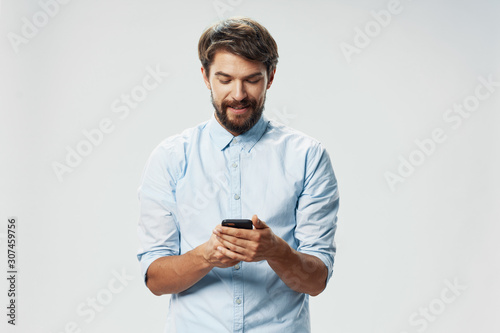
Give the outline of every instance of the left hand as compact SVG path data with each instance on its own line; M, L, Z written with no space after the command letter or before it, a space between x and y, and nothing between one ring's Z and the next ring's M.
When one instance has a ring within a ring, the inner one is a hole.
M252 216L252 222L254 226L252 230L218 226L214 231L218 241L223 245L217 248L222 254L228 257L239 261L254 262L271 259L277 256L282 252L277 250L281 243L281 239L275 235L269 226L264 222L258 219L257 215Z

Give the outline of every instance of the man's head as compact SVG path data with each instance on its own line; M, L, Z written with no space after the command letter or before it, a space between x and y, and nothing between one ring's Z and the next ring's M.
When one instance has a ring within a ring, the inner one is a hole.
M202 71L204 80L212 95L212 100L216 113L217 120L229 131L234 135L238 135L247 131L259 120L264 108L265 96L273 81L278 59L277 44L265 28L258 23L248 18L236 17L219 22L210 27L202 34L198 46L199 57L202 64Z

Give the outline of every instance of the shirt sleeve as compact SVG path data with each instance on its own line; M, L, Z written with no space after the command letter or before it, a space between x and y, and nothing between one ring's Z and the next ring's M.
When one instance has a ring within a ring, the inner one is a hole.
M176 155L172 148L164 145L160 145L152 153L144 169L138 193L140 208L140 215L137 229L140 247L138 251L137 257L141 265L141 270L146 283L147 271L152 262L161 257L173 255L178 255L180 252L179 230L175 215L176 204L175 195L176 178L180 171L180 166L171 165L173 160L177 162L183 159Z
M325 149L319 144L309 151L306 160L306 172L303 191L299 197L296 212L296 225L295 236L298 242L297 251L318 257L326 266L328 270L327 282L331 277L333 270L334 258L336 251L336 246L334 240L337 224L337 214L339 206L339 198L337 182L334 173L329 156Z

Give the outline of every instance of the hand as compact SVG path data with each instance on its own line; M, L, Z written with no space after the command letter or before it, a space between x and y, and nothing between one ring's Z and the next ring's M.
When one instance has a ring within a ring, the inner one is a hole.
M202 253L204 258L210 265L214 267L225 268L230 267L236 265L239 261L226 256L219 251L218 250L219 247L224 246L217 240L217 236L214 234L212 234L209 240L204 245Z
M264 222L258 219L256 214L252 218L254 229L250 230L219 226L213 231L217 236L217 240L221 245L216 249L224 256L238 261L255 262L263 260L268 260L281 255L282 239L275 235L269 226Z

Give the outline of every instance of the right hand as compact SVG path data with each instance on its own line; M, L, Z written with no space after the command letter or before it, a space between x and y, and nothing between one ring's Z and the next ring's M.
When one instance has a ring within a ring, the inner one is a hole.
M203 255L204 259L213 267L225 268L230 267L235 265L240 261L229 258L216 249L220 246L224 246L216 239L216 235L212 233L210 239L204 244Z

